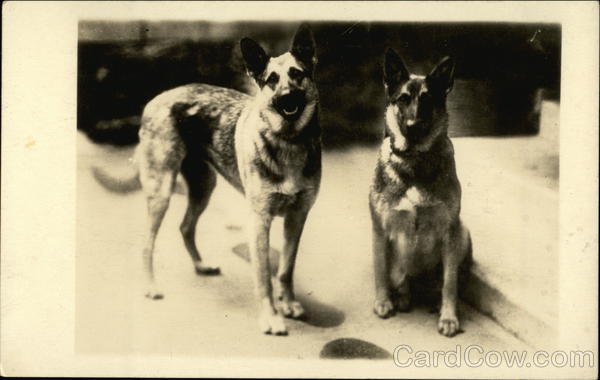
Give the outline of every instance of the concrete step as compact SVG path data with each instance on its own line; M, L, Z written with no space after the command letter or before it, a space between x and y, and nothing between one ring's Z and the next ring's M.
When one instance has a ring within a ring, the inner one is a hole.
M475 260L472 287L468 293L468 301L479 310L489 315L509 331L533 345L540 347L552 347L557 340L559 283L558 272L559 239L558 150L558 103L544 102L542 108L541 135L532 137L506 138L463 138L454 140L458 173L463 187L463 203L462 216L472 233Z

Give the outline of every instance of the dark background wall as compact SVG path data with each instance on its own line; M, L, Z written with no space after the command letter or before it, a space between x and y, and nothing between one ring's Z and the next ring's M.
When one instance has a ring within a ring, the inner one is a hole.
M539 104L542 98L560 99L560 24L451 23L401 23L319 22L310 24L315 35L319 63L315 74L321 98L321 119L325 148L333 148L358 143L375 143L381 138L385 99L383 90L381 61L386 47L391 45L399 52L413 72L425 74L446 54L456 59L456 85L448 100L451 119L451 136L476 136L534 134L538 132ZM287 50L298 23L266 23L154 22L136 21L126 22L81 21L79 29L78 72L78 127L96 142L127 145L136 143L140 112L146 102L164 90L189 82L204 82L251 92L252 86L245 74L238 43L242 37L248 36L260 42L270 55L279 55Z

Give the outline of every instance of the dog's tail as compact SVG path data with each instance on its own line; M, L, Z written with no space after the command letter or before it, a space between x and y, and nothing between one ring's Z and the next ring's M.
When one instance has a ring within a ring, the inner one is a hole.
M109 173L106 169L92 165L91 171L93 176L103 187L112 192L124 194L133 192L141 189L141 183L139 177L139 169L136 167L135 169L124 175L117 175L113 173ZM173 188L174 193L185 195L187 192L187 187L179 176Z
M141 184L139 178L139 170L136 168L134 172L122 177L116 176L109 173L104 169L100 167L93 166L91 170L94 177L103 187L112 192L121 193L129 193L141 189Z

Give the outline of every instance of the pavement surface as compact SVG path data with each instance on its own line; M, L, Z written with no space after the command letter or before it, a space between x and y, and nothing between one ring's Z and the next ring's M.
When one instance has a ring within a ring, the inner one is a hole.
M132 150L96 146L80 135L78 139L76 285L76 352L83 354L146 354L212 357L278 357L291 359L340 358L389 358L397 345L406 344L417 350L453 350L458 345L479 344L487 350L516 350L530 348L490 319L465 305L461 309L463 333L451 339L439 335L436 330L437 315L423 307L382 321L372 313L373 287L370 221L366 199L377 152L374 148L361 148L324 154L321 194L309 216L301 242L295 275L297 294L307 310L307 321L287 321L289 337L262 336L257 327L257 313L249 264L244 257L245 227L241 213L243 198L230 186L220 179L207 209L199 222L196 238L201 252L207 263L220 265L223 275L216 277L200 277L195 274L178 229L186 204L185 195L174 194L156 242L155 270L165 298L156 302L144 298L141 277L141 255L145 222L145 199L139 191L126 194L111 193L98 184L91 175L91 166L102 166L119 175L126 176L131 172L128 160ZM481 189L460 165L473 157L465 152L464 157L457 153L459 172L463 187ZM277 218L271 233L271 244L276 249L282 248L282 222ZM467 195L477 191L465 190L464 211L469 210ZM461 139L455 139L456 152L463 151ZM474 237L476 259L478 254L478 237Z

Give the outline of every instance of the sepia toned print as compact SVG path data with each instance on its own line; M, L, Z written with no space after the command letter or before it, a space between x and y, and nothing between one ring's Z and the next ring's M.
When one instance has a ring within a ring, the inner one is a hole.
M3 49L3 152L0 374L24 376L248 377L367 377L371 378L472 377L588 377L597 367L597 341L593 339L597 274L591 213L598 169L592 163L597 134L595 81L588 69L597 64L590 35L593 5L545 3L355 2L151 2L71 3L7 3L4 33L10 46L28 45L29 49Z
M84 20L79 23L79 147L93 153L80 173L87 187L79 196L84 205L105 197L121 215L104 226L130 225L107 254L118 255L120 271L145 275L113 278L124 293L117 298L133 312L123 322L146 325L162 315L163 323L185 323L184 336L157 329L170 337L169 349L205 355L255 355L262 331L275 335L289 334L290 343L262 344L262 355L309 358L390 356L402 335L428 336L432 345L448 343L435 336L436 330L460 342L484 342L492 348L521 344L550 344L556 339L554 325L557 315L552 286L532 287L531 281L550 283L557 272L558 103L560 96L560 25L332 22L298 23L131 22L116 23ZM87 314L103 305L89 295L79 298L77 346L83 351L164 351L165 341L143 332L144 337L99 339L93 327L102 313ZM92 252L104 248L90 244L87 220L97 222L92 208L80 212L80 253L78 260L78 297L98 287L85 275L95 264ZM522 255L524 250L532 258L546 255L536 280L524 267L507 275L513 264L495 265L496 256ZM517 229L525 217L540 221L548 237L542 244L523 242ZM422 215L412 225L397 218L414 204ZM520 280L519 292L539 301L538 311L513 296ZM395 246L397 253L412 245L415 249L395 260L384 248ZM408 234L403 249L396 237L417 225L419 233ZM499 325L502 335L475 327L480 323ZM223 337L232 335L248 337L234 348ZM382 236L370 224L368 191L374 223L388 231ZM546 197L543 209L523 198ZM287 209L302 213L297 223L286 217ZM469 307L457 312L458 292ZM505 252L502 243L511 241L519 250ZM300 318L286 328L281 317ZM492 172L502 173L500 182L489 182ZM322 139L324 147L322 177L319 143ZM429 277L407 281L423 272L426 268ZM135 191L139 169L142 191ZM458 267L466 278L458 286ZM195 267L185 263L187 249ZM507 310L519 316L504 319ZM390 329L400 331L398 337L389 335ZM197 339L213 343L196 346ZM306 201L290 204L289 197ZM274 216L273 234L267 228Z

